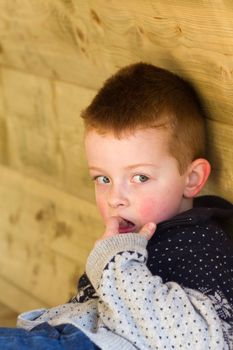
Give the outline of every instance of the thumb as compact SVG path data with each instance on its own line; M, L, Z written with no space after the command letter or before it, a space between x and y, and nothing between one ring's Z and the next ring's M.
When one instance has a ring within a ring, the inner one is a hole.
M102 237L95 242L95 245L99 242L109 237L113 236L117 234L119 234L119 224L121 219L118 217L110 217L107 221L105 231Z
M156 224L152 222L150 222L146 224L140 229L139 234L146 237L148 241L154 234L156 229Z
M106 228L103 237L106 238L115 235L119 233L119 228L120 218L115 216L113 216L109 218L106 224Z

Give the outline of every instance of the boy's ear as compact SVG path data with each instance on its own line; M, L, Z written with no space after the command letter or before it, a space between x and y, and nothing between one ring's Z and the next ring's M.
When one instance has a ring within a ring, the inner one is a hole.
M204 186L209 176L211 171L211 167L209 162L205 159L204 158L200 158L195 160L194 160L189 167L188 171L187 172L186 184L184 192L184 197L188 198L192 198L196 196L201 190Z

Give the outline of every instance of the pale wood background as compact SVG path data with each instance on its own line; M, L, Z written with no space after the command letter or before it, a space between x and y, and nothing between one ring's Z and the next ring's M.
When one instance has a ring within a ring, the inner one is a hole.
M16 325L17 316L17 312L11 309L4 304L1 304L0 302L0 327L15 327Z
M213 166L213 176L207 188L208 192L222 195L233 201L233 121L232 117L233 105L233 1L134 0L0 0L0 222L0 300L19 312L36 307L49 306L64 302L74 293L77 278L83 271L86 258L95 240L102 231L103 227L95 207L92 186L88 178L82 142L83 128L79 115L105 80L119 68L134 62L143 61L164 67L181 75L193 83L203 99L208 113L210 155Z

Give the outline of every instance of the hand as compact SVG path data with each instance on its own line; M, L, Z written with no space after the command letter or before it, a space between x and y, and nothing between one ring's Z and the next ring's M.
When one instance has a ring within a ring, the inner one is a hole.
M119 231L119 224L121 219L118 217L110 217L106 225L106 229L102 237L98 240L96 242L100 241L112 236L120 234ZM156 224L152 222L149 222L142 227L138 233L139 234L146 237L148 241L151 237L152 237L156 229Z

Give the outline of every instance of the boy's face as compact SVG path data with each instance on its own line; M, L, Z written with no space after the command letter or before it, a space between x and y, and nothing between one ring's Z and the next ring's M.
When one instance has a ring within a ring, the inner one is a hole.
M129 136L125 136L120 139L115 138L110 132L102 136L94 130L87 132L85 139L85 143L87 159L91 176L95 182L95 190L97 206L105 224L110 216L116 216L120 217L119 233L138 232L143 225L151 221L157 224L162 221L166 220L183 211L191 208L190 202L182 196L186 185L187 174L180 175L176 159L169 155L168 150L169 138L168 131L150 128L138 130Z

